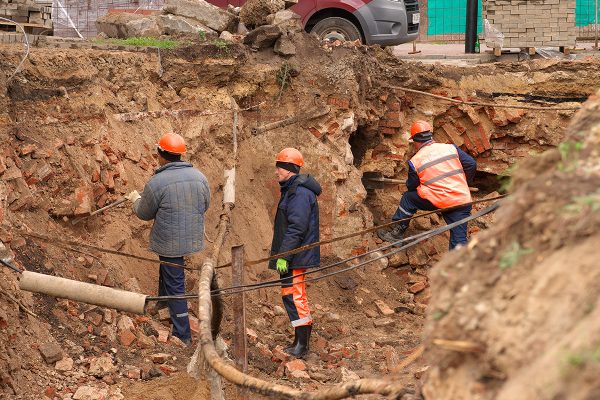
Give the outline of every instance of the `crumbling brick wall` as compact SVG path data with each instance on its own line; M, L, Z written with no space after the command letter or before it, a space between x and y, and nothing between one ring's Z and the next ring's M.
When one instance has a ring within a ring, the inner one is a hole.
M577 34L575 23L576 0L482 0L482 15L484 19L488 19L491 24L505 35L503 47L540 47L544 46L557 47L567 47L575 45Z

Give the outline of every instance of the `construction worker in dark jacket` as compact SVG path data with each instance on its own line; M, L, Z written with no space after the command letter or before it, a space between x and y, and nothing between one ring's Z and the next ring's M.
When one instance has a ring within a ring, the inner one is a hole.
M412 217L417 210L432 211L441 208L456 206L471 202L469 186L473 179L476 171L476 160L453 144L436 143L432 136L432 127L428 122L417 120L411 127L411 137L417 148L417 152L408 163L409 170L406 184L408 191L403 194L399 206L391 220L395 221ZM404 233L409 225L409 220L397 224L389 231L378 230L378 235L383 241L401 243ZM450 250L467 243L467 222L451 229L449 246ZM447 225L470 216L472 205L465 206L442 213L444 219Z
M125 196L132 202L135 214L142 220L154 220L150 238L150 250L158 254L161 261L185 266L183 257L201 251L204 245L204 215L210 204L210 191L206 177L190 163L181 161L181 157L186 151L185 141L179 134L169 133L161 137L157 146L158 158L160 167L156 170L154 176L147 182L141 195L136 190ZM185 280L184 269L160 263L158 296L185 295ZM169 300L168 305L173 328L171 333L188 345L191 341L191 334L188 313L188 305L186 300Z
M319 241L319 212L317 198L321 192L321 188L319 184L311 175L299 174L301 168L304 164L303 155L295 148L285 148L276 155L276 176L280 185L281 194L274 223L274 231L271 249L271 255L282 253ZM303 357L308 351L313 321L308 305L305 282L305 276L297 276L320 264L320 248L317 247L269 261L269 268L277 270L283 280L281 286L283 303L295 332L294 343L283 351L296 357Z

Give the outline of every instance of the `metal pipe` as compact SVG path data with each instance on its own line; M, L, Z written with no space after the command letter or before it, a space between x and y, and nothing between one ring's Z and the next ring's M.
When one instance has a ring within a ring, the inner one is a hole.
M478 0L467 0L466 13L466 19L465 42L465 53L475 53L475 48L477 36L477 27L478 5Z
M32 292L46 294L54 297L67 299L137 314L145 314L145 309L147 296L143 294L125 291L102 286L33 272L27 271L23 271L19 281L19 285L20 289Z

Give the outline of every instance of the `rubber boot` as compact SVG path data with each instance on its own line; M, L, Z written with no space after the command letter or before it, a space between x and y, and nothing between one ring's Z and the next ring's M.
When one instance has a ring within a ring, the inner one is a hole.
M295 333L294 340L291 346L284 348L284 352L288 353L293 350L296 346L298 341L298 330L296 329L294 329L294 335Z
M295 328L296 334L298 339L296 345L292 348L285 350L285 352L297 358L302 358L308 353L309 349L309 343L312 329L312 325L306 325Z

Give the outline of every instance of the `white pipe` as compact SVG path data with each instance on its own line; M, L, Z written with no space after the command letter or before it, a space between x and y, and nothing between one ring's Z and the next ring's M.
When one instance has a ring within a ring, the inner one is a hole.
M143 294L125 291L88 283L28 271L24 271L21 276L19 282L20 289L32 292L46 294L54 297L67 299L100 306L137 314L145 314L145 309L147 296Z

